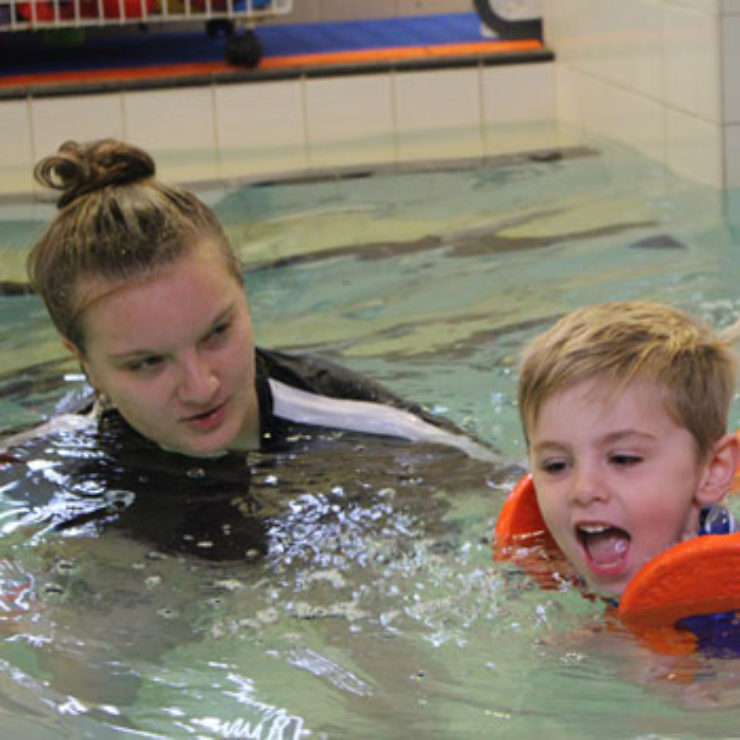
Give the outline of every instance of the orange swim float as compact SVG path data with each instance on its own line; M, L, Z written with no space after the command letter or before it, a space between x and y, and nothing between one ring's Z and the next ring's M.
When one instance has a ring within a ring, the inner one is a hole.
M627 586L615 611L621 621L659 652L685 653L698 648L740 655L740 533L702 535L672 546L644 565ZM520 564L545 588L553 582L552 568L562 568L565 559L548 530L540 511L531 473L521 479L508 496L496 524L493 547L494 560L510 559Z

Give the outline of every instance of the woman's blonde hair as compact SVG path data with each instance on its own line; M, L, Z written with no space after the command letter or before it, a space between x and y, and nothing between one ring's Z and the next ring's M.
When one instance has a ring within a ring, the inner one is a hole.
M731 333L717 334L710 327L671 306L652 301L622 301L587 306L569 313L530 343L522 355L518 392L519 410L525 435L528 439L546 400L554 394L586 379L604 380L618 391L634 381L650 382L658 386L669 413L694 436L699 456L707 453L713 443L726 433L730 406L735 390L738 360L731 346Z
M117 140L104 139L85 143L65 142L56 153L41 160L34 169L34 178L43 185L61 191L57 204L59 212L29 253L27 269L32 286L42 297L58 332L84 352L83 304L78 289L81 278L97 277L112 281L135 278L176 259L205 239L217 247L235 278L241 282L240 270L222 227L213 212L191 193L179 187L165 185L155 178L156 167L153 159L141 149Z

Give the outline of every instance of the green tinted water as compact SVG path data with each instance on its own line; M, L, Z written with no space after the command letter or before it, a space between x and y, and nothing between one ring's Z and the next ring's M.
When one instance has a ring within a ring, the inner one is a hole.
M495 737L704 738L737 735L735 713L713 706L740 704L735 691L739 661L658 656L610 623L603 606L572 592L543 592L513 567L491 564L489 535L515 471L486 470L408 451L384 451L375 462L356 456L295 461L274 472L255 461L256 487L291 490L271 556L258 563L213 563L155 554L145 546L117 537L95 540L46 534L42 521L20 530L12 522L16 505L7 494L0 522L5 588L33 575L36 595L27 608L0 615L0 723L23 738L89 738ZM740 315L737 250L731 197L683 182L628 152L596 144L593 150L550 162L522 160L484 169L454 168L321 182L257 186L202 192L222 217L242 258L259 341L262 346L316 352L375 377L402 395L426 404L499 448L511 464L524 457L515 404L516 354L526 340L563 312L587 302L637 297L668 301L722 326ZM0 296L0 430L41 421L81 385L35 295ZM24 252L52 211L41 204L0 208L0 279L19 292ZM346 497L352 487L369 491L366 501Z

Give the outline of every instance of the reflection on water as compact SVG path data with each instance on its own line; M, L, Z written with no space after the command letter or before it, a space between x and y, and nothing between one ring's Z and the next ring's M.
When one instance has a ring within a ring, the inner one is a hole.
M523 451L515 404L516 356L523 343L565 310L595 300L645 297L667 300L722 326L740 314L733 231L722 218L722 195L687 185L624 151L605 150L487 170L409 173L347 181L246 188L226 193L217 205L242 255L260 344L315 351L351 366L451 419L503 451L507 463L496 469L449 450L334 433L295 448L226 461L162 468L146 450L103 452L94 433L78 429L19 448L0 460L0 722L8 736L30 738L116 738L483 737L703 737L735 734L731 713L701 710L737 703L737 661L660 655L620 628L603 605L572 591L543 591L510 564L491 564L490 535L505 493L518 475ZM0 430L7 432L43 420L56 408L75 403L84 382L64 355L38 300L18 289L0 295ZM0 238L0 255L13 253L13 266L39 226L36 212L19 219L17 206ZM18 286L23 276L7 274L1 280Z

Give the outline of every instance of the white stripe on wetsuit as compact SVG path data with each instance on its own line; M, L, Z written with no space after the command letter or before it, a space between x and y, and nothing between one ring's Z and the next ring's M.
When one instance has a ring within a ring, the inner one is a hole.
M408 440L430 442L458 448L474 459L497 461L498 455L468 437L452 433L425 421L411 412L379 403L333 398L298 389L272 379L268 379L273 396L273 414L283 419L300 423L403 438Z

